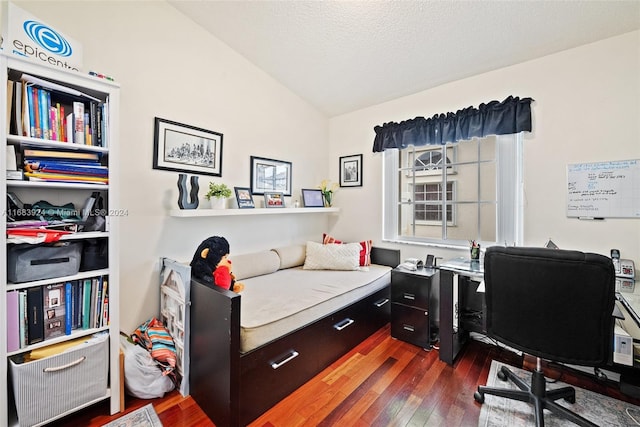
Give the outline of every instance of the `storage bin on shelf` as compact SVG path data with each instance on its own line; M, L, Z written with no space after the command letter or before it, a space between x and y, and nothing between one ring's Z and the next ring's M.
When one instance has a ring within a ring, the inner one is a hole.
M10 282L17 283L73 275L78 273L80 265L82 246L82 242L58 242L54 244L41 244L37 245L27 244L10 245L7 250L7 277Z
M107 397L108 377L108 358L109 340L107 334L103 333L93 338L87 337L86 342L79 344L64 352L37 360L18 364L10 358L10 370L17 414L20 426L30 426L39 424L86 404Z

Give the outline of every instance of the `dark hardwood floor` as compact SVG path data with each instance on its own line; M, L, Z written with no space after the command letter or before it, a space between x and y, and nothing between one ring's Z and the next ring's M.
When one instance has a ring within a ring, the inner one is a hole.
M392 339L387 325L279 403L252 423L252 427L301 426L404 426L415 425L452 426L477 426L481 406L474 401L473 394L478 384L485 384L492 360L497 360L518 367L532 368L532 360L495 346L472 340L459 356L454 366L449 366L439 360L437 348L427 351L407 343ZM152 402L164 427L181 426L214 426L191 397L184 398L175 391L160 399L142 400L126 396L126 413ZM633 399L620 393L616 385L610 382L594 380L592 376L571 369L554 366L549 368L548 377L554 379L561 377L561 381L595 391L640 406L640 399ZM109 416L106 404L99 404L54 424L58 426L100 426L123 415Z

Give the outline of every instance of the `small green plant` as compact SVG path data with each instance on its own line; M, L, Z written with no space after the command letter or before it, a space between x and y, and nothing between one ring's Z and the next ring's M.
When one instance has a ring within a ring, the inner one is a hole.
M211 200L211 198L229 198L232 194L231 190L226 184L222 183L218 184L216 183L210 182L208 191L205 196L206 200Z

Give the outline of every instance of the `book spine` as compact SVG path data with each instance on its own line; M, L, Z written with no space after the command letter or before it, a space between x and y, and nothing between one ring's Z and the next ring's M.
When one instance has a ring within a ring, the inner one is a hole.
M84 104L81 102L73 102L74 126L74 143L83 145L85 144L84 121Z
M72 286L71 282L65 282L65 303L66 307L65 314L65 334L70 335L72 331L73 317L73 311L72 307L73 305L72 298L73 300L72 290Z
M41 287L38 286L27 289L27 307L28 329L28 344L34 344L44 340L43 308L43 291Z
M82 319L82 329L89 329L90 323L91 292L92 288L92 283L91 279L85 279L83 285L83 296Z
M34 138L38 137L36 130L36 105L34 105L34 86L27 86L27 97L26 97L28 105L29 117L30 137L34 137Z
M30 137L33 135L31 132L30 112L28 99L28 89L27 84L21 83L22 91L22 122L23 136Z
M7 314L7 351L14 351L20 349L20 332L19 301L19 291L11 291L6 294Z
M38 107L40 115L41 137L44 139L50 139L49 128L49 109L47 106L47 94L45 90L39 88L38 91L39 101L39 105Z
M20 291L19 310L20 322L19 326L20 342L20 348L25 348L28 344L28 329L27 306L27 291L25 290Z

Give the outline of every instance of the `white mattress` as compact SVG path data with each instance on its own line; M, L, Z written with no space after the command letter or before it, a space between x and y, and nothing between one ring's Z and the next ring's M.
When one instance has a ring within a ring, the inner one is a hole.
M390 266L371 265L366 269L354 271L304 270L300 267L285 269L271 274L244 279L245 288L241 293L241 352L245 353L323 317L383 288L390 283Z

